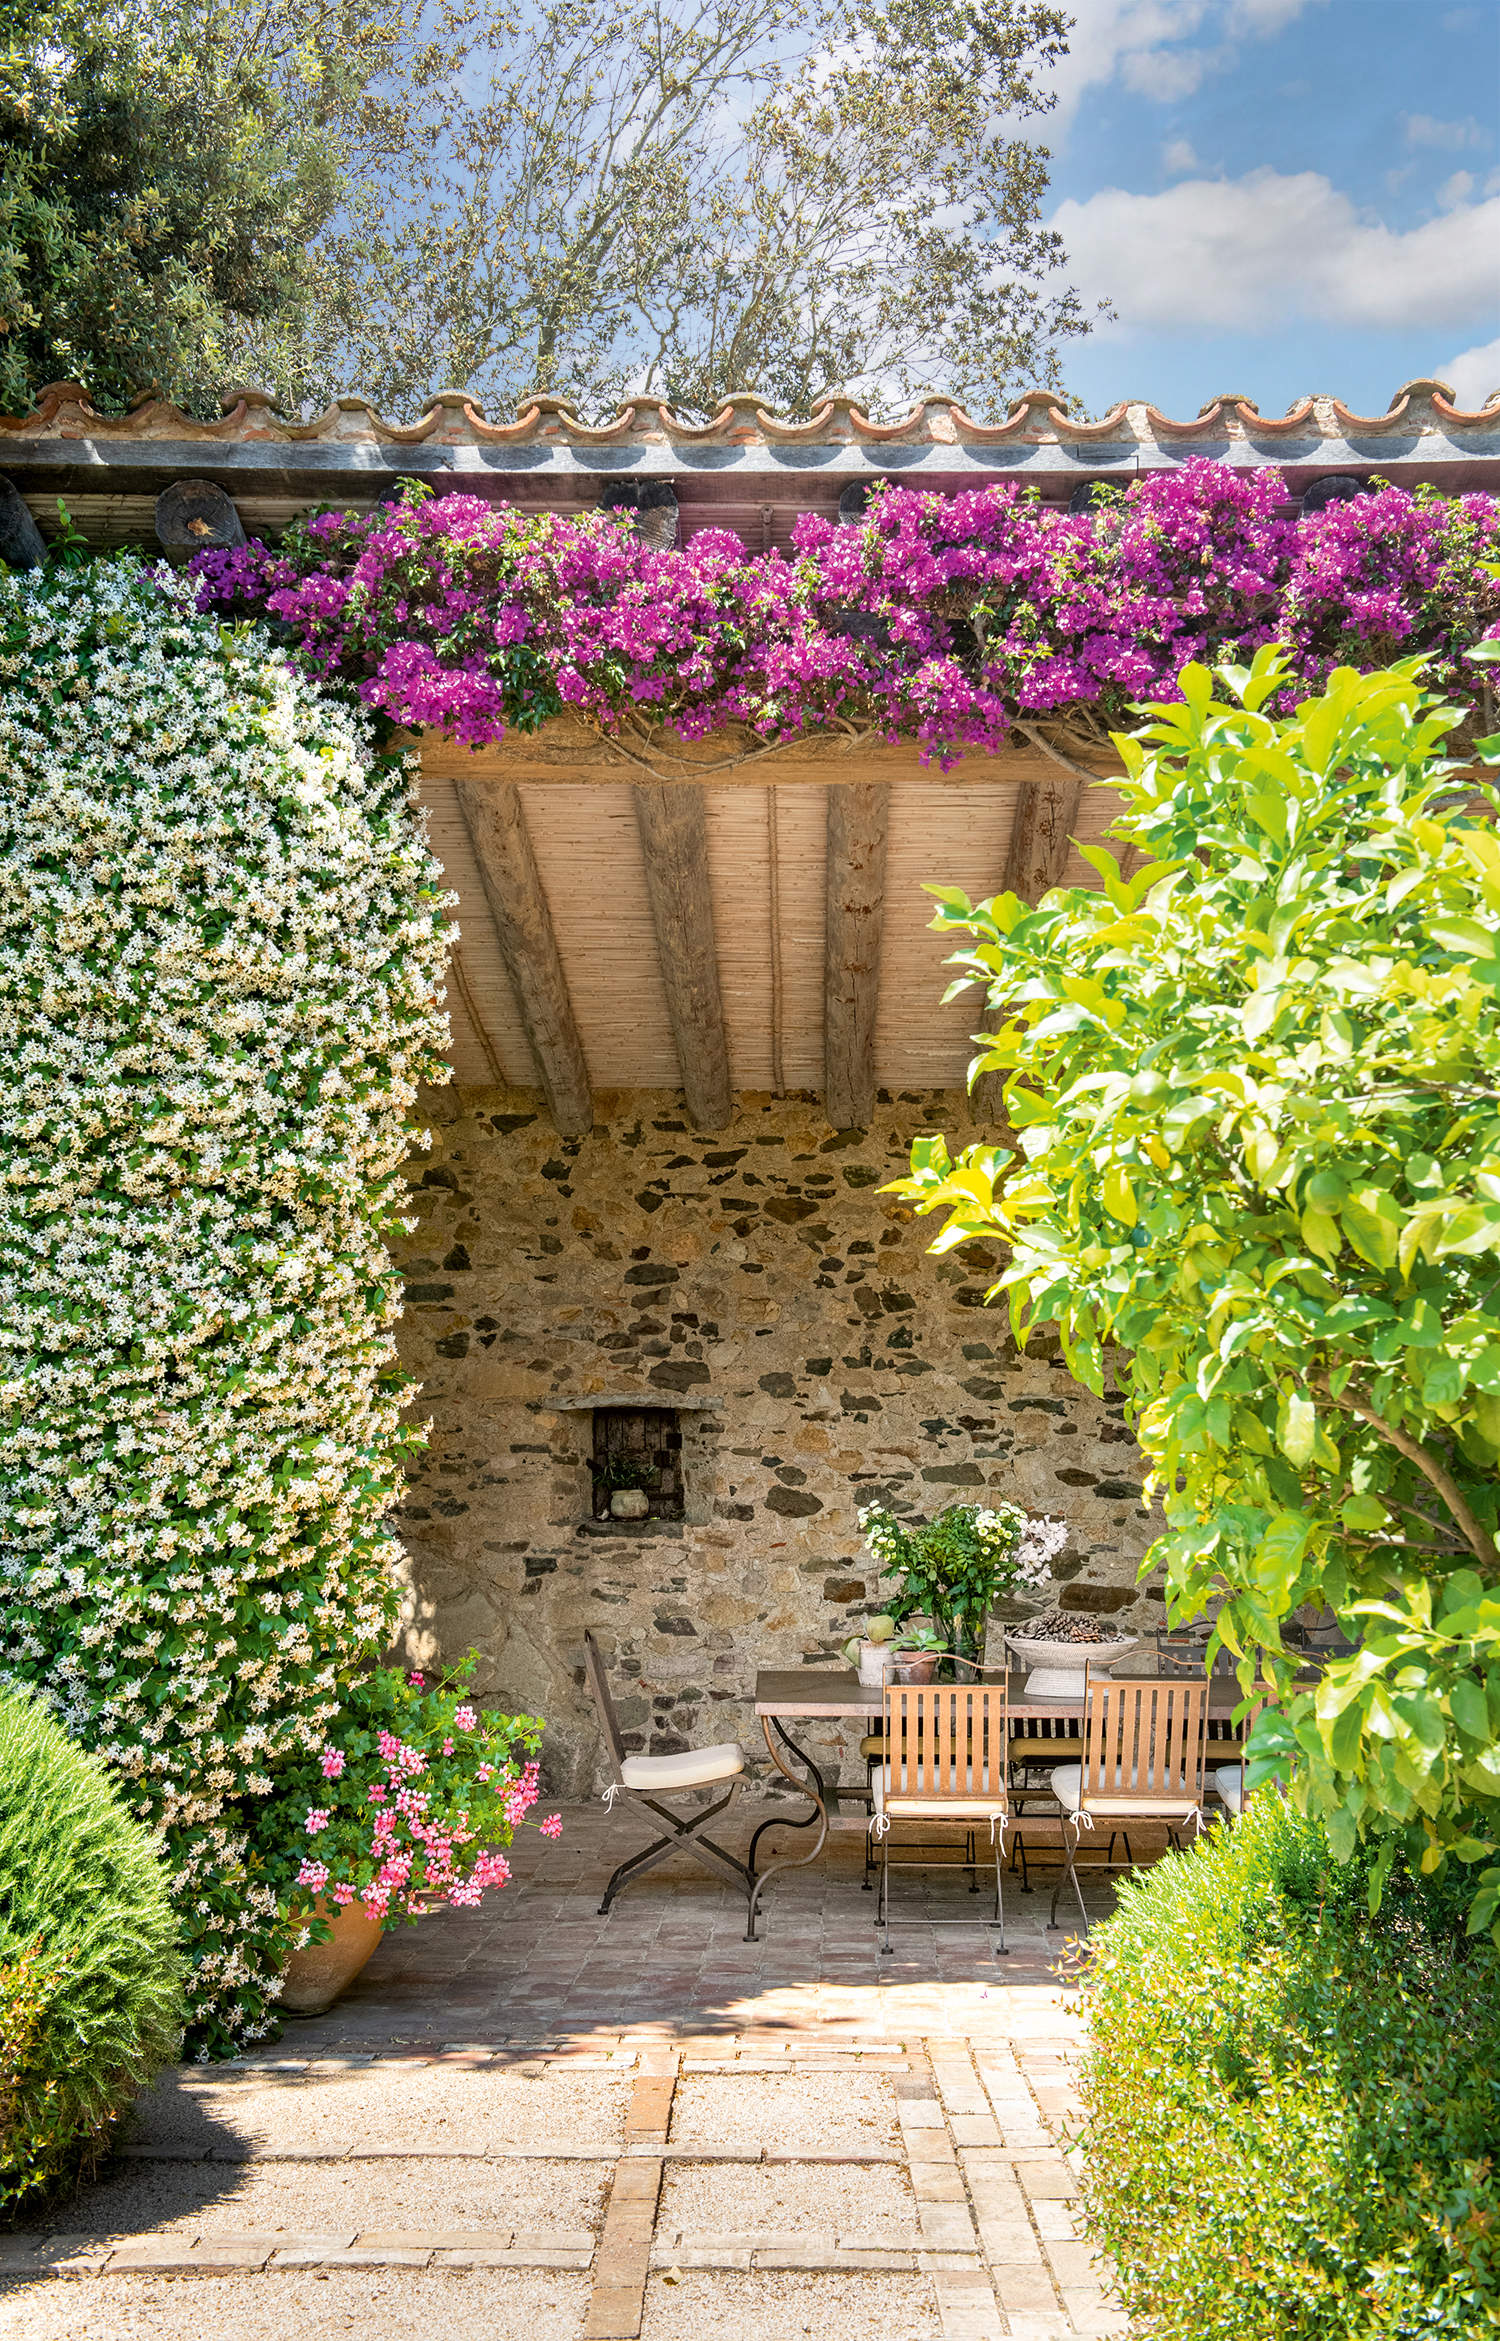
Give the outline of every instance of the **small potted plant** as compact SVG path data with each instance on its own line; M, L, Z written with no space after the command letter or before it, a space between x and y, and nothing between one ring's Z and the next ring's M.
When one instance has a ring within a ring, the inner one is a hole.
M854 1636L842 1646L842 1654L849 1663L857 1668L861 1685L868 1687L879 1687L888 1679L897 1651L897 1623L893 1616L881 1614L868 1618L863 1636Z
M907 1685L922 1685L933 1681L938 1663L948 1647L942 1636L930 1626L920 1626L900 1633L895 1644L894 1674L896 1682Z
M1043 1516L1031 1516L1016 1504L999 1501L989 1505L951 1505L930 1522L902 1521L887 1505L866 1505L857 1515L871 1553L897 1584L888 1612L898 1625L915 1614L925 1615L956 1663L954 1672L982 1663L986 1624L998 1597L1015 1590L1036 1590L1050 1578L1051 1565L1067 1540L1066 1523Z
M274 1768L274 1790L254 1814L251 1871L277 1893L294 1940L280 2001L292 2013L322 2013L368 1961L386 1928L415 1920L442 1903L470 1907L511 1875L504 1851L537 1799L540 1720L478 1709L467 1693L477 1654L471 1652L452 1674L430 1686L422 1676L384 1667L351 1683L318 1744ZM556 1813L537 1824L549 1838L561 1830Z
M649 1465L635 1458L616 1456L595 1467L596 1517L612 1517L625 1520L638 1520L648 1518L650 1494L656 1482L656 1473Z

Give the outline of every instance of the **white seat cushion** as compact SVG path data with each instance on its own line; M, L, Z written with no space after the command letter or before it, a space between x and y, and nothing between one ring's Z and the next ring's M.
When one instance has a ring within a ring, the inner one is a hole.
M1217 1767L1212 1774L1214 1784L1223 1803L1231 1814L1238 1815L1242 1812L1244 1801L1244 1778L1242 1768L1239 1764Z
M1050 1773L1050 1787L1065 1811L1076 1814L1082 1803L1082 1763L1059 1766ZM1168 1806L1183 1802L1191 1805L1185 1781L1180 1779L1172 1784L1162 1783L1157 1790L1140 1792L1142 1805L1158 1802ZM1128 1792L1121 1791L1110 1797L1095 1797L1094 1802L1116 1812L1128 1799ZM1134 1791L1137 1784L1137 1770L1132 1768L1130 1787Z
M993 1782L988 1789L975 1787L973 1765L965 1766L964 1786L945 1793L929 1784L929 1777L912 1765L912 1780L909 1788L907 1764L893 1767L890 1763L877 1766L871 1774L875 1818L888 1809L894 1814L904 1811L939 1818L944 1810L969 1806L971 1814L997 1814L1006 1811L1007 1801L1005 1787Z
M746 1760L739 1743L724 1743L713 1746L660 1756L636 1755L627 1757L621 1765L621 1781L630 1788L666 1790L704 1786L742 1774Z

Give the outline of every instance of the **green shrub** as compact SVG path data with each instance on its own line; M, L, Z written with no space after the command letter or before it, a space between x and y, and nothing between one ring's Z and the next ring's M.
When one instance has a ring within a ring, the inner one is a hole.
M99 2158L118 2112L178 2047L182 2023L184 1966L163 1863L150 1836L129 1814L109 1775L28 1694L0 1693L0 2215L7 2215Z
M1083 2078L1089 2231L1114 2257L1125 2307L1155 2341L1400 2341L1500 2333L1500 2180L1491 2162L1500 2129L1500 1964L1492 1945L1464 1943L1461 1887L1424 1888L1396 1875L1372 1921L1365 1864L1333 1864L1321 1826L1270 1794L1254 1799L1243 1820L1126 1885L1117 1914L1095 1930L1087 1982L1091 2043Z

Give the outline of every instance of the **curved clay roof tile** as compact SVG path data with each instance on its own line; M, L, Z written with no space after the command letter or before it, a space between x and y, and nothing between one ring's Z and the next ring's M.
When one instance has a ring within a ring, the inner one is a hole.
M1478 408L1462 409L1452 402L1451 394L1446 396L1434 391L1431 402L1434 411L1446 421L1462 424L1478 423L1486 420L1500 424L1500 386L1490 392Z
M1251 402L1242 401L1240 406L1241 418L1248 433L1257 436L1287 433L1303 429L1316 412L1316 401L1310 396L1293 405L1282 418L1263 416Z

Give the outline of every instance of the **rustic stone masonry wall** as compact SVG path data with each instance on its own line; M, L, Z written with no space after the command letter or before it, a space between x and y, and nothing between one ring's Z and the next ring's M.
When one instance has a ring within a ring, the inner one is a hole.
M923 1518L950 1501L1005 1495L1070 1522L1055 1598L1150 1628L1162 1622L1161 1595L1136 1591L1137 1559L1162 1524L1140 1504L1142 1461L1112 1396L1099 1401L1075 1384L1046 1340L1018 1355L1002 1308L983 1305L995 1258L969 1247L938 1261L924 1249L934 1229L878 1188L903 1168L911 1136L929 1129L968 1134L965 1100L904 1094L883 1102L869 1134L831 1134L813 1102L744 1097L729 1132L694 1136L670 1092L601 1098L601 1122L585 1140L564 1142L525 1094L467 1089L427 1093L433 1145L409 1165L416 1229L404 1246L403 1356L421 1380L431 1442L414 1469L402 1524L409 1555L407 1648L414 1664L479 1646L485 1697L548 1717L547 1770L552 1793L584 1793L599 1776L598 1735L582 1681L581 1631L592 1625L608 1656L630 1742L656 1752L738 1736L764 1768L764 1746L748 1698L756 1668L830 1653L881 1600L875 1565L861 1554L856 1507L878 1496ZM591 1521L591 1417L558 1402L633 1392L682 1407L685 1519L637 1525Z

